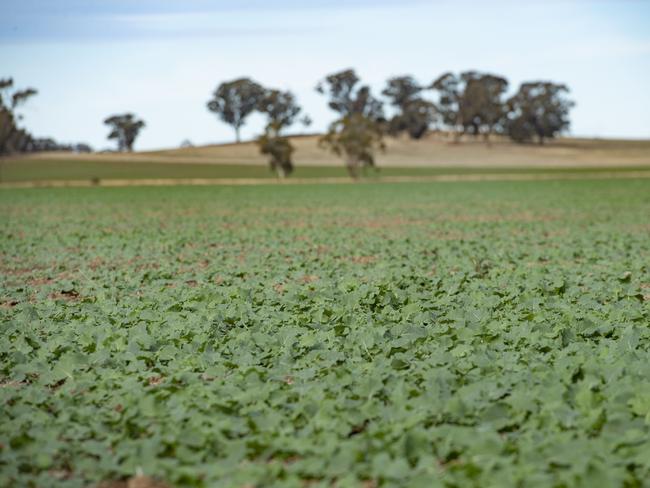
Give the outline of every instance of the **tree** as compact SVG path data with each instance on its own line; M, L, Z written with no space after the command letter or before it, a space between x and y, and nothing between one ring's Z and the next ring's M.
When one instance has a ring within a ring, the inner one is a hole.
M387 81L387 86L381 93L390 100L391 105L400 108L406 105L417 98L424 88L418 84L412 76L405 75L391 78Z
M397 109L398 113L391 118L388 127L389 134L396 135L402 132L407 132L411 138L416 139L421 138L436 120L437 116L436 106L418 95L425 89L417 83L413 77L409 76L400 76L389 79L386 87L381 93L389 99L391 105Z
M3 105L0 105L0 155L12 153L12 145L10 141L16 129L15 121L12 113L8 108Z
M490 133L500 132L506 112L502 97L507 89L508 83L506 79L496 75L471 72L465 81L465 88L460 107L460 120L464 133L470 133L477 136L482 133L488 143Z
M282 137L272 134L267 131L260 137L256 141L262 155L270 155L269 163L272 170L275 171L279 178L283 178L292 172L294 168L292 160L292 155L295 149L287 137Z
M12 78L0 79L0 154L8 154L14 152L23 152L29 150L33 137L25 130L19 128L17 124L24 117L16 110L30 98L36 95L37 91L33 88L29 88L22 90L12 90L14 83Z
M388 131L392 136L405 131L412 139L419 139L423 137L432 125L436 122L438 115L435 105L431 102L421 99L410 101L406 106L404 106L401 112L390 119L388 127Z
M469 133L477 136L483 134L487 141L490 133L497 131L504 120L505 111L502 97L508 86L507 80L500 76L472 71L467 71L457 75L450 73L445 73L432 83L430 87L439 93L438 110L445 124L453 129L456 135L456 141L463 134Z
M359 113L352 113L333 122L330 126L328 131L319 141L319 145L344 158L346 168L352 178L358 179L363 169L375 166L375 155L377 151L383 151L385 147L383 140L383 129L381 123Z
M487 127L486 138L492 133L500 133L504 131L505 127L507 112L507 106L503 99L509 84L506 78L497 75L485 74L481 81L482 90L481 107L480 111L483 124Z
M138 120L134 114L128 113L119 115L114 115L104 120L104 124L108 125L111 129L111 131L107 137L109 139L116 139L117 141L119 151L132 151L134 142L142 128L146 127L144 120Z
M89 144L85 143L77 143L72 146L72 151L76 153L92 153L93 149Z
M382 102L371 94L369 86L359 84L360 80L352 68L328 76L316 86L317 92L329 96L328 106L340 114L340 118L331 123L327 132L319 141L319 145L344 158L346 167L350 175L355 179L359 178L362 169L375 166L375 153L379 150L384 150L383 135L385 124Z
M574 106L574 102L565 97L569 90L566 85L545 81L536 81L522 84L516 94L508 100L507 105L509 111L506 126L508 134L513 141L522 142L530 141L537 137L539 144L543 144L545 139L554 137L570 126L569 113L570 109Z
M451 128L456 129L459 122L459 107L462 94L461 88L459 87L460 81L459 77L449 72L442 75L431 84L430 88L438 92L439 96L437 105L438 111L442 118L443 123Z
M0 79L0 155L18 152L59 151L92 152L92 148L85 144L62 144L49 137L36 138L26 130L18 127L18 122L23 119L23 115L17 110L39 92L31 87L21 90L13 90L14 83L12 78Z
M316 91L329 97L328 107L337 112L343 117L349 116L353 114L359 114L374 120L379 120L383 118L383 110L381 101L372 96L369 86L365 85L358 86L360 80L353 69L349 69L326 76L326 78L317 85Z
M294 149L288 138L281 135L282 130L292 125L296 120L301 110L293 94L288 91L284 92L274 89L267 89L260 98L258 104L258 110L268 118L264 134L256 140L261 153L270 156L270 167L282 178L291 173L293 169L292 156Z
M207 102L207 108L214 113L224 122L230 125L235 129L236 141L240 143L240 129L245 123L246 118L254 111L258 108L261 98L264 96L265 92L262 86L248 78L240 78L227 82L221 83L216 89L213 94L213 98Z
M260 98L258 104L258 110L263 114L267 116L267 124L279 133L283 129L292 125L296 119L301 110L295 99L295 96L289 91L283 92L276 89L267 89Z

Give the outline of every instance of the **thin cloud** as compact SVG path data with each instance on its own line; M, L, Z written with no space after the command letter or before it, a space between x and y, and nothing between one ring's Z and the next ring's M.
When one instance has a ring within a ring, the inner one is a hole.
M162 34L190 36L254 35L251 29L244 26L233 27L220 25L218 16L248 12L259 14L284 16L307 11L334 11L360 9L370 9L421 4L423 0L309 0L278 0L271 2L264 0L217 1L203 0L113 0L109 2L101 0L3 0L0 4L0 39L7 42L22 42L46 40L116 40L154 38ZM279 19L273 28L264 29L263 34L277 35L303 32L303 30L290 27ZM207 25L206 19L211 19L212 25Z
M363 80L379 93L389 75L407 73L428 84L444 71L481 70L506 75L514 92L522 81L542 78L567 83L577 104L572 114L573 134L627 137L648 136L650 102L641 96L650 80L650 35L646 29L650 8L639 2L585 1L523 2L504 1L492 3L437 1L420 2L374 1L265 1L219 2L147 0L83 1L64 0L41 2L45 10L29 15L24 5L5 16L8 4L18 5L18 0L0 1L0 59L6 76L13 76L21 85L38 87L40 95L30 102L25 124L35 134L48 134L60 140L84 140L99 148L106 144L102 120L109 114L129 110L146 119L148 126L138 146L144 149L173 145L186 137L197 143L231 140L230 129L205 110L205 101L220 81L249 75L265 85L292 90L314 122L310 130L323 130L333 117L324 98L314 92L314 84L328 73L349 66L355 67ZM264 121L251 119L243 131L246 138L261 132ZM33 8L39 1L20 0ZM12 22L16 32L7 33Z

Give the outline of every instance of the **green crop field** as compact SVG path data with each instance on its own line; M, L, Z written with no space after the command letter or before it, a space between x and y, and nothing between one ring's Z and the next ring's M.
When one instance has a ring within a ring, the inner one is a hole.
M225 487L373 487L386 486L431 487L643 487L650 481L650 179L632 180L146 188L8 189L0 190L0 318L0 486L126 486L125 479L142 472L172 486Z

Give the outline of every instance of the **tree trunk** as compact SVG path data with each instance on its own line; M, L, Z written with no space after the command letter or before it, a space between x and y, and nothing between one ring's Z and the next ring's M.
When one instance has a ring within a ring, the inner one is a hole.
M8 154L12 151L9 143L13 135L16 130L15 122L13 116L9 110L0 107L0 155L4 154Z
M462 104L459 99L458 106L456 116L456 120L454 140L456 144L460 142L460 137L465 133L465 128L463 124L462 113Z
M14 132L14 129L10 127L5 137L0 140L0 155L6 154L10 154L11 153L11 149L9 146L9 142Z
M348 172L352 179L357 180L359 179L358 164L358 160L355 158L351 157L347 157L346 160L346 168Z
M240 128L239 126L235 126L236 138L236 143L240 143Z

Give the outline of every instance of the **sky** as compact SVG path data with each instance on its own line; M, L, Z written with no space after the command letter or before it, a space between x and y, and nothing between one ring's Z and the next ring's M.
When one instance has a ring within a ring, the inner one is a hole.
M135 149L177 148L186 139L197 145L233 141L235 132L206 109L206 103L219 83L246 75L269 87L292 91L313 122L308 132L320 132L336 117L313 87L327 74L352 66L377 96L390 76L409 74L426 85L445 72L473 69L503 75L510 81L509 93L513 93L521 82L541 79L567 83L576 106L571 113L571 135L593 137L650 138L650 2L639 0L454 1L391 0L0 0L0 77L12 77L17 87L36 87L40 93L23 108L23 123L36 137L52 137L61 142L87 142L97 149L112 147L103 119L115 113L132 112L147 121ZM256 137L264 124L260 115L251 116L241 133L244 139ZM293 132L306 131L297 125Z

